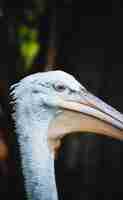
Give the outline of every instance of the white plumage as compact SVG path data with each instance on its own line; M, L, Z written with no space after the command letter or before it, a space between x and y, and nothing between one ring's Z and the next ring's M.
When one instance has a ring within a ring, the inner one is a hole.
M58 200L55 181L54 168L54 156L49 147L48 140L48 129L49 125L53 119L57 116L61 114L64 109L72 110L94 116L111 124L119 128L119 129L123 129L123 115L100 100L91 94L72 76L62 71L50 71L52 72L37 73L26 77L16 84L11 87L12 90L11 93L14 103L14 111L13 115L15 122L17 135L20 146L21 156L22 160L23 172L25 179L25 184L27 195L29 200ZM58 133L57 137L61 136Z

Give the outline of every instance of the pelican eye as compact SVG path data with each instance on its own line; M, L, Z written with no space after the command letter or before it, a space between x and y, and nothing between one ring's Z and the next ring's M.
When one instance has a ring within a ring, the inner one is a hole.
M53 85L54 89L59 92L62 92L66 90L66 86L62 84L56 84L58 85Z

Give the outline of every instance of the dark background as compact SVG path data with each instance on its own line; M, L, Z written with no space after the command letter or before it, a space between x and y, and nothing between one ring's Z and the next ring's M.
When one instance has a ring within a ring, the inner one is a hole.
M122 24L123 16L123 10L120 6L120 2L115 3L112 1L88 1L84 2L76 1L65 1L67 6L65 8L62 4L57 10L57 29L59 45L58 63L63 64L65 71L70 72L75 75L78 80L91 91L122 112L123 112L123 92L122 88L123 62L123 36ZM123 178L122 168L123 166L123 144L118 141L101 136L85 134L86 135L74 136L68 136L66 137L61 151L59 157L58 165L60 170L58 171L59 189L64 195L65 199L82 199L86 200L93 199L123 199L123 188L122 190Z
M66 0L62 1L52 1L49 5L49 19L54 25L50 26L49 39L52 40L50 47L55 48L57 53L55 63L59 68L71 73L85 86L92 92L122 112L123 112L123 82L122 78L123 74L123 6L121 1L95 1ZM66 137L63 142L62 148L60 151L58 160L56 162L56 176L59 193L59 198L65 199L78 200L94 200L92 199L108 200L123 199L123 191L122 187L123 183L123 143L103 136L87 134L83 135L71 135ZM7 98L7 89L10 84L16 80L16 61L18 54L16 43L16 20L15 16L19 15L23 15L23 8L30 8L28 0L25 4L24 2L17 5L13 2L4 1L1 5L4 11L4 15L0 19L0 79L5 81L4 88L5 91L0 100L5 112L5 128L10 129L10 125ZM1 174L0 188L4 188L1 192L1 199L8 199L7 194L8 192L12 199L16 199L21 200L25 199L23 192L23 179L21 176L20 163L14 153L15 149L15 140L8 132L10 147L9 172L5 177ZM8 179L9 181L9 190L8 187Z

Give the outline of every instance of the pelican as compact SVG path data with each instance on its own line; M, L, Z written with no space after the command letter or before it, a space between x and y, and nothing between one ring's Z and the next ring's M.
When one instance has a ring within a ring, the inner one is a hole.
M55 70L57 71L52 71L32 74L24 78L17 83L11 86L10 93L12 100L13 105L14 103L12 116L15 122L16 132L19 144L25 185L28 200L58 200L57 188L56 186L54 168L54 162L56 150L60 145L61 139L67 134L75 132L89 132L101 134L121 140L123 139L123 116L120 112L108 105L97 97L92 94L71 75L63 71Z

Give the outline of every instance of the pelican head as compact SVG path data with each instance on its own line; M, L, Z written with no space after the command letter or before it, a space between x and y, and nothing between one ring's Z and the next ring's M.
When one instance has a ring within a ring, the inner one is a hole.
M49 137L54 138L58 137L58 138L62 137L67 133L73 130L75 131L80 129L82 131L86 130L87 131L98 132L108 135L106 136L111 136L109 128L114 127L113 131L119 130L121 134L119 135L115 133L113 136L120 139L123 138L122 134L123 124L123 115L115 109L110 106L97 97L92 94L71 75L63 71L57 71L52 71L40 73L33 74L26 77L22 79L19 83L15 84L12 88L14 87L12 94L16 100L16 103L22 102L24 108L28 107L27 111L31 113L32 118L35 116L38 121L42 118L42 110L45 110L48 114L52 113L53 116L49 131ZM70 122L74 122L66 125L66 119ZM76 114L81 112L81 116ZM64 117L65 115L69 117L69 119ZM108 126L108 131L104 128ZM86 129L84 126L86 120L86 125ZM58 124L60 128L58 132ZM72 110L73 114L70 114ZM80 123L78 126L78 120ZM68 127L65 129L65 125ZM96 125L97 121L99 123ZM76 117L80 116L80 118Z
M73 77L73 76L62 71L50 71L48 72L38 73L27 76L11 87L12 91L11 92L15 106L14 119L16 123L16 129L20 146L22 158L23 172L25 176L26 187L28 198L33 200L38 199L47 200L57 200L57 194L54 173L54 161L53 163L56 148L60 147L60 140L67 134L74 132L88 132L97 133L113 137L119 139L123 139L123 116L122 114L93 95Z

